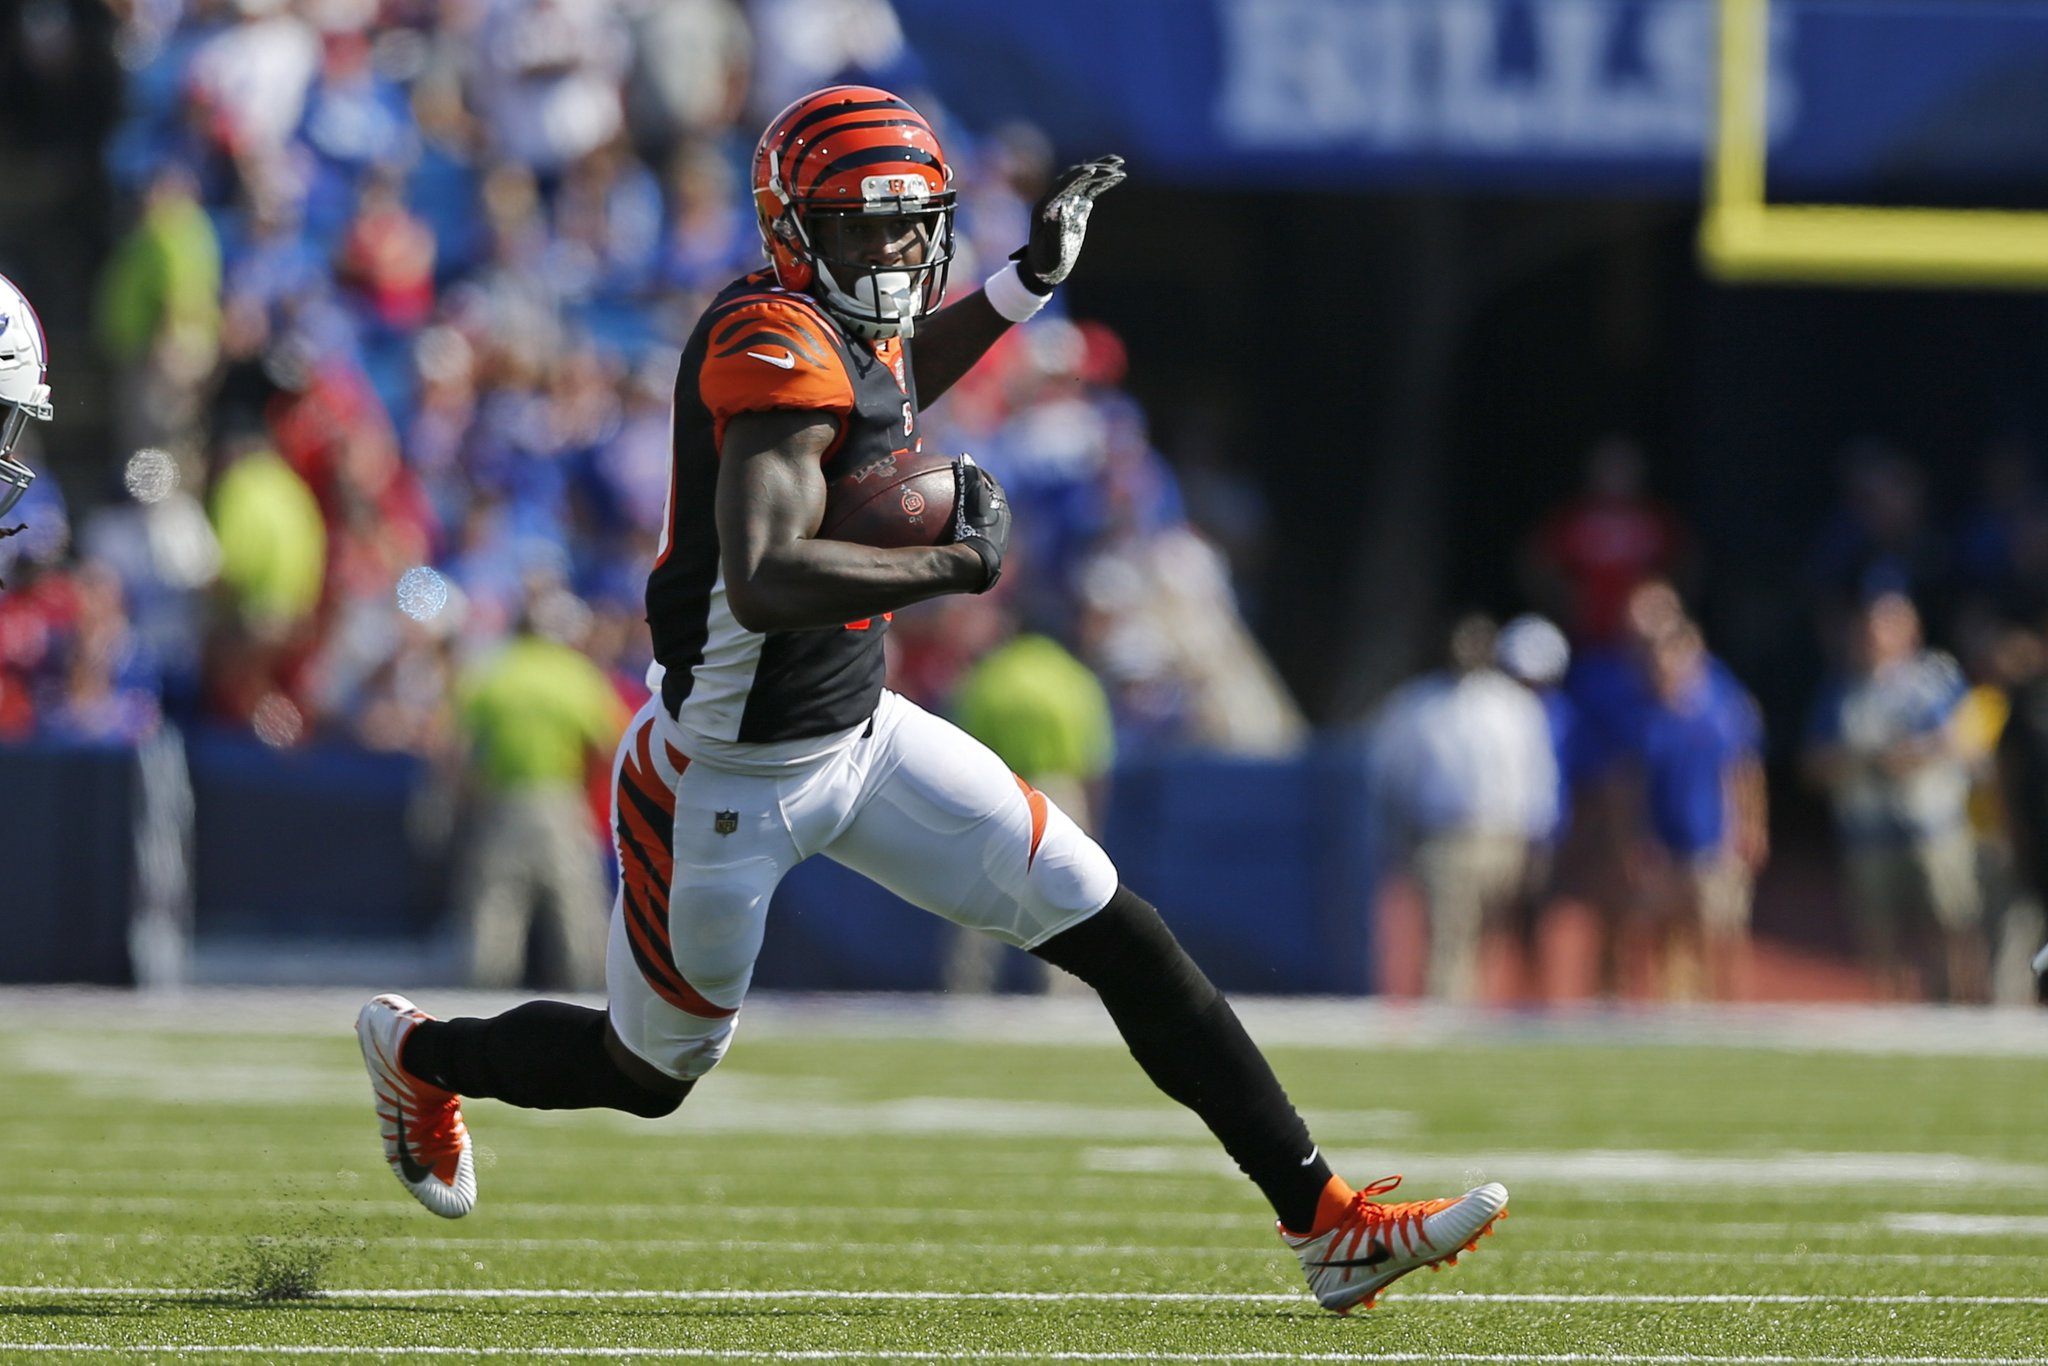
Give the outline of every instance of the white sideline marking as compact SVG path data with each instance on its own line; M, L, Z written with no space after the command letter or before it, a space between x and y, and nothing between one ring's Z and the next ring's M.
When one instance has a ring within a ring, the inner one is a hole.
M1529 1363L1535 1366L1552 1363L1641 1363L1648 1366L1823 1366L2038 1366L2039 1358L1857 1356L1853 1357L1551 1354L1222 1352L1218 1353L1161 1352L832 1350L769 1350L639 1347L394 1347L266 1344L97 1346L72 1343L0 1343L0 1351L116 1354L344 1356L432 1356L482 1358L508 1356L558 1358L818 1361L843 1360L992 1360L1217 1362L1266 1361Z
M684 1302L761 1302L823 1300L852 1302L1189 1303L1307 1303L1306 1293L1144 1292L915 1291L799 1289L775 1290L709 1289L483 1288L341 1288L319 1292L318 1300L594 1300ZM1775 1294L1586 1292L1393 1292L1382 1299L1416 1305L1456 1306L1461 1303L1735 1305L2048 1306L2048 1295ZM167 1287L20 1285L0 1287L0 1295L161 1298L170 1299L229 1296L235 1292L219 1289Z

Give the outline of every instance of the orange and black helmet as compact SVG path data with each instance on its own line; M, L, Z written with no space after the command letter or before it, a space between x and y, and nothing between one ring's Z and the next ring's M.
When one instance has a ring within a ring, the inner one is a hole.
M929 123L909 103L877 87L842 85L822 89L795 101L770 122L754 153L752 186L763 243L782 287L811 293L853 332L870 337L911 334L916 319L935 310L942 300L953 247L954 192L950 167ZM916 234L917 258L873 264L831 258L820 250L821 227L827 219L851 217Z

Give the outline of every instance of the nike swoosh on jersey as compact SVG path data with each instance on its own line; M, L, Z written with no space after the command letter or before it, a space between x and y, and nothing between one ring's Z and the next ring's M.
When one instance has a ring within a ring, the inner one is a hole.
M756 358L782 369L794 369L795 359L793 353L785 352L781 356L750 350L745 353L749 357Z

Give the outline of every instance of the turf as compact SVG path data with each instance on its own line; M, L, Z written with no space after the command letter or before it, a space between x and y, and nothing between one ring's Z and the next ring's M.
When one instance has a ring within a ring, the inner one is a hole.
M1448 1194L1482 1178L1509 1184L1513 1216L1456 1269L1404 1279L1374 1311L1339 1319L1311 1304L1262 1204L1190 1117L1155 1097L1099 1019L1021 1007L991 1020L940 1011L834 1013L797 1003L758 1002L730 1059L673 1118L524 1113L487 1101L467 1107L480 1147L481 1205L469 1219L444 1223L414 1206L383 1167L345 1002L308 1001L276 1010L129 1010L118 996L50 1010L17 996L0 1009L0 1361L629 1360L1491 1361L2048 1362L2048 1065L2042 1056L1951 1044L1941 1055L1839 1048L1823 1024L1763 1046L1714 1046L1715 1027L1533 1029L1512 1020L1452 1033L1346 1027L1345 1005L1282 1036L1360 1037L1357 1046L1274 1046L1274 1062L1338 1167L1358 1181L1402 1170L1405 1195Z

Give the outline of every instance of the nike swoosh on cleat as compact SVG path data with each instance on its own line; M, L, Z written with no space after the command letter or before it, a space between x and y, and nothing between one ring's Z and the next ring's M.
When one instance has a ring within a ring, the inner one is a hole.
M782 369L793 369L795 364L794 354L786 352L779 356L756 351L746 351L746 355L763 361Z
M403 1120L403 1107L400 1103L394 1105L395 1122L400 1171L407 1181L415 1183L422 1182L432 1175L431 1168L421 1165L412 1157L406 1138Z
M1323 1268L1342 1268L1375 1267L1382 1265L1393 1258L1394 1253L1390 1245L1379 1242L1373 1242L1368 1245L1368 1250L1365 1256L1361 1258L1328 1260L1316 1262L1310 1265Z

